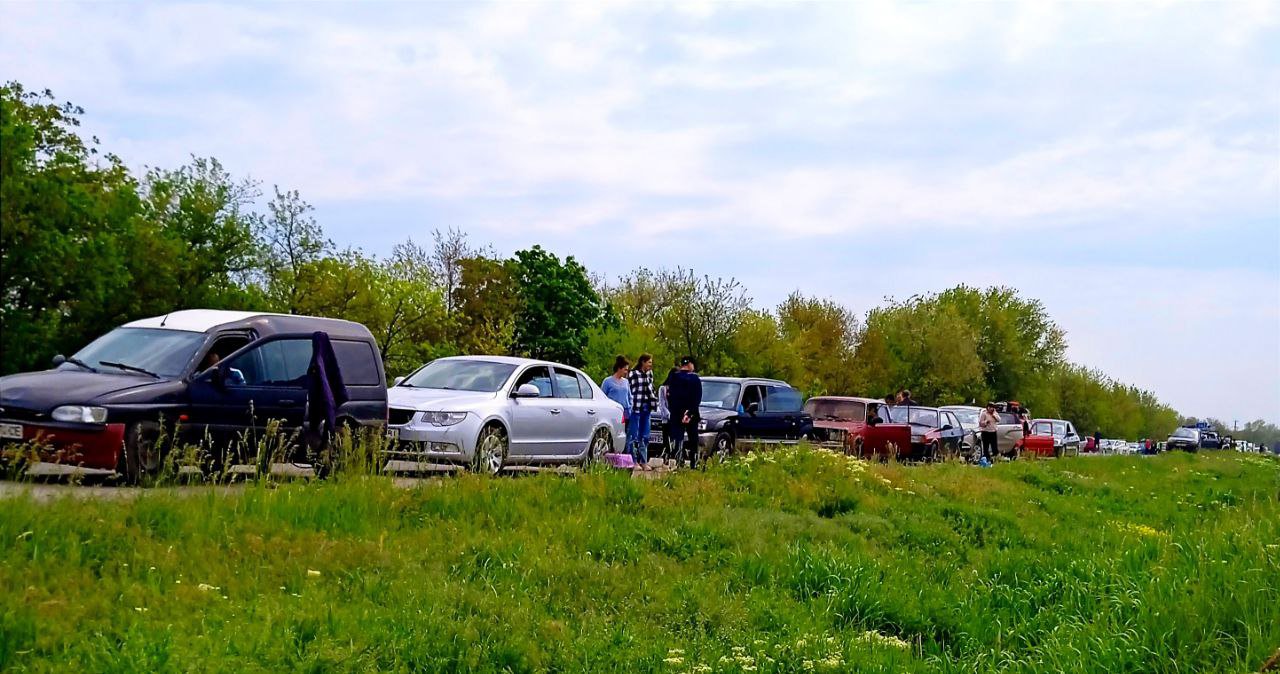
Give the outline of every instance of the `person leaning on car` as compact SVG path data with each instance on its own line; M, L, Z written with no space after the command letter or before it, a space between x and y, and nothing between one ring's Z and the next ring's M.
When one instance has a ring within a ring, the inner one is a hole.
M980 412L979 423L982 456L989 459L995 457L997 441L999 418L994 403L988 403L987 407Z
M668 425L668 435L678 466L682 464L687 453L690 467L695 469L699 453L698 436L699 406L702 398L701 380L696 373L696 362L690 355L682 358L679 370L672 374L667 381L670 417Z

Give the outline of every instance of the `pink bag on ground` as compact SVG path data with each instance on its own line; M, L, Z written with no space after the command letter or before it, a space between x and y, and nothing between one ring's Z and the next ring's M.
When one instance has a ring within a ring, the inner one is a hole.
M622 469L635 469L635 464L633 458L630 454L616 453L604 454L605 459L612 467Z

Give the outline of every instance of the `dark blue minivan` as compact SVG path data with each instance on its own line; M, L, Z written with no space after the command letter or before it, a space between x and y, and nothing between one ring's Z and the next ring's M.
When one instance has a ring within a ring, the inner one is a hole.
M9 447L18 443L37 448L43 461L117 471L133 482L159 471L169 440L207 448L217 462L247 459L226 455L228 450L251 454L268 426L278 429L294 459L315 454L337 428L384 427L387 413L387 388L378 346L367 327L350 321L303 316L214 310L186 310L128 323L97 339L70 357L55 357L52 370L0 377L0 442Z

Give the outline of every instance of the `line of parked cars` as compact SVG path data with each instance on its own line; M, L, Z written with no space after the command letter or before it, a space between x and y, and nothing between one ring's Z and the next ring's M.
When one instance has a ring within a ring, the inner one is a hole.
M581 369L542 360L493 356L461 356L433 360L387 387L376 342L365 326L343 320L250 312L187 310L128 323L98 338L71 357L57 357L51 370L0 377L0 444L36 448L42 460L118 472L133 482L159 471L167 446L194 445L209 448L206 469L251 460L271 432L283 437L289 460L317 462L338 429L385 428L390 441L389 459L458 465L493 474L512 464L589 463L626 446L623 412ZM980 408L968 406L895 406L870 398L823 396L808 399L784 381L762 378L703 377L698 442L703 453L729 454L740 444L787 444L809 439L860 456L896 454L900 459L925 461L972 454L978 449L977 419ZM1024 434L1021 407L1011 402L1000 407L999 452L1056 455L1080 452L1081 439L1069 420L1034 419ZM664 448L663 418L654 419L653 443Z

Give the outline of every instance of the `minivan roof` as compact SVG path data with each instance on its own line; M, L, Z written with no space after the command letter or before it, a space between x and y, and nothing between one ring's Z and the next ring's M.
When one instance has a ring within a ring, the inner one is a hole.
M371 333L362 324L339 319L260 312L199 309L175 311L165 315L131 321L121 327L164 329L206 333L218 328L256 328L262 334L297 332L311 332L322 330L333 336L371 338Z

